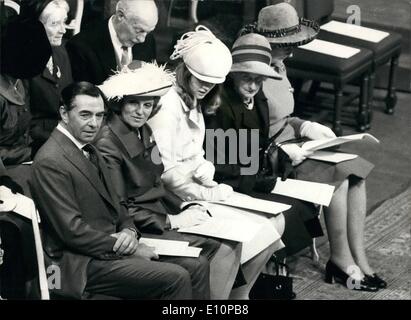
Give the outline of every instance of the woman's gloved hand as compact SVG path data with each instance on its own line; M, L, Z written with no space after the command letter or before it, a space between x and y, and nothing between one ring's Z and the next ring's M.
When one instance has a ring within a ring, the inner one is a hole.
M203 198L204 200L215 201L225 200L231 196L234 192L232 187L228 185L224 184L218 184L217 186L209 188L203 188L203 193L205 192L208 194L203 194Z
M204 186L209 187L214 187L218 185L219 184L212 179L214 179L215 169L214 165L209 161L204 161L201 165L197 167L193 174L193 179L197 182Z
M297 145L295 144L286 144L279 147L288 155L292 162L290 163L294 166L298 165L303 161L310 155L314 152L308 151L303 149Z
M308 121L305 121L301 126L300 130L300 134L302 137L306 137L312 140L317 140L321 139L334 138L336 137L335 133L329 128L326 126L320 124L320 123Z
M189 227L193 226L198 225L208 220L210 216L207 212L206 208L199 205L191 206L177 215L168 215L170 223L172 229L176 229L185 227Z

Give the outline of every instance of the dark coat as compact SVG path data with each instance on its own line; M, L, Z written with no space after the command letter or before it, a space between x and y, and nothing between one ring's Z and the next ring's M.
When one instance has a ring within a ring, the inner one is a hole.
M154 164L152 160L152 151L156 146L154 142L150 141L151 131L146 124L139 131L142 139L139 139L137 133L131 130L120 120L118 116L114 115L102 130L100 138L96 141L96 146L100 151L104 158L111 172L111 183L116 191L121 201L129 208L129 212L133 214L135 223L141 231L151 233L162 233L166 226L166 214L178 213L181 200L165 189L161 181L161 175L163 172L163 164Z
M125 208L121 208L111 185L108 172L101 155L97 152L98 158L105 183L103 183L93 165L74 144L71 140L55 128L48 140L39 151L35 157L30 184L33 197L42 218L44 240L45 259L47 265L55 264L60 266L61 274L61 289L55 292L59 295L80 298L87 283L87 267L90 259L110 260L119 258L112 250L117 239L109 235L118 232L126 228L134 228L134 225Z
M239 135L238 133L240 129L259 129L259 149L261 150L266 146L268 139L268 132L269 124L267 100L261 90L254 98L254 104L259 119L259 123L250 120L246 115L247 111L238 95L230 86L230 81L224 85L221 97L221 104L215 115L211 115L205 116L206 129L222 129L225 131L229 129L234 129L236 133L236 139L237 147L243 147L244 142L239 140ZM241 175L240 169L242 165L239 157L236 164L228 164L230 146L226 139L225 154L220 154L226 160L223 164L216 161L217 154L221 153L221 149L217 148L217 144L214 144L214 156L207 154L207 159L212 159L216 169L215 180L221 183L227 183L240 192L244 189L250 190L250 185L255 184L255 175ZM251 140L249 134L247 137L247 154L250 155L251 145ZM211 142L205 139L205 148L207 151L207 144ZM261 167L261 159L259 159L259 172Z
M59 117L59 108L61 104L61 91L73 81L72 77L70 61L66 50L63 45L58 47L52 47L52 55L55 68L58 66L60 78L56 75L58 70L56 68L55 75L51 74L47 66L41 74L33 78L29 81L30 89L30 105L32 116L30 128L30 134L34 141L39 144L38 148L47 140L53 130L57 125Z
M67 43L66 47L69 54L72 67L73 77L75 81L87 81L97 85L101 84L110 75L117 69L117 63L114 48L112 44L108 27L108 20L105 20L76 35ZM152 34L148 34L144 43L134 45L132 51L134 60L140 60L150 62L156 59L156 49L155 40Z
M29 106L29 101L28 90L26 81L18 81L17 90L14 90L12 86L9 86L5 76L0 75L0 156L5 166L11 166L19 164L23 162L31 160L31 150L30 146L31 140L29 134L29 125L31 117Z
M312 204L295 199L275 194L258 192L255 187L258 175L242 175L240 171L240 159L237 159L237 164L229 164L227 160L222 165L213 161L216 169L215 180L221 183L226 183L232 185L234 189L254 197L266 200L279 202L291 205L292 207L284 213L286 227L282 239L286 247L286 254L291 255L312 244L312 238L322 235L322 231L315 208ZM261 89L254 98L254 107L256 111L258 120L254 121L243 104L238 94L233 90L229 81L224 84L224 89L222 95L221 105L216 114L205 118L206 128L211 129L224 129L222 130L234 129L237 134L237 146L245 143L238 139L240 129L258 129L259 125L259 146L260 150L259 155L259 173L261 168L261 150L265 149L268 143L269 127L269 117L267 100ZM224 158L229 159L228 146L226 143ZM247 149L250 150L250 140L247 136ZM215 153L221 152L215 144Z

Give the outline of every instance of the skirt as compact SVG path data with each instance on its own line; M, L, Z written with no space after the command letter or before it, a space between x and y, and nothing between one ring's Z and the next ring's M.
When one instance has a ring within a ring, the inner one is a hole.
M374 167L374 165L368 161L359 156L352 160L341 162L336 164L327 162L310 159L305 160L299 165L295 167L296 179L333 185L337 188L347 179L354 181L357 179L366 179Z

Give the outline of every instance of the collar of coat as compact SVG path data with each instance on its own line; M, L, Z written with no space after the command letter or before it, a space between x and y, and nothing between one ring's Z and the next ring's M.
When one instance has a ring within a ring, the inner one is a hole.
M232 83L228 82L228 84L225 84L222 96L223 98L222 108L226 108L231 115L235 121L237 128L243 128L247 123L244 114L249 111L246 109L242 100L238 93L233 89ZM264 135L268 136L269 118L267 99L263 92L261 88L258 93L254 97L254 106L261 117L263 123L263 127Z
M142 126L139 130L140 135L141 139L138 138L138 133L132 130L122 121L118 115L114 114L108 123L109 127L113 133L119 140L124 147L130 157L133 158L137 156L143 152L153 144L150 140L151 135L151 131L147 124Z

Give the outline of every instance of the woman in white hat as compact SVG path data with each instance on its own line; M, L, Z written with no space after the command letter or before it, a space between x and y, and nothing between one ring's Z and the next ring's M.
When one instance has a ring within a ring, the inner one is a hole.
M107 123L102 129L100 136L96 142L96 147L100 150L108 165L112 178L111 182L121 202L128 208L128 212L134 217L134 222L144 236L173 240L188 241L190 245L202 248L201 255L197 258L161 256L160 261L178 264L187 270L191 275L194 299L210 299L209 263L220 246L220 242L215 239L179 233L172 229L185 223L187 216L195 216L200 220L209 218L208 214L200 207L193 206L183 211L179 209L182 201L166 191L160 179L163 169L161 162L156 163L153 151L155 144L151 139L151 131L146 122L160 107L158 100L169 91L174 82L174 75L163 67L155 64L136 61L120 72L107 79L100 87L109 102L110 111L108 116Z
M241 171L241 157L236 149L237 164L231 164L230 150L229 146L225 148L224 162L218 161L215 156L222 152L218 145L211 143L215 147L205 150L216 151L213 155L207 155L208 159L212 158L216 169L216 175L215 179L219 182L228 183L237 191L262 199L290 204L292 208L284 212L285 222L285 229L282 238L285 245L285 255L291 255L312 244L312 238L322 235L321 226L318 219L315 207L311 204L292 198L271 194L277 180L276 174L272 172L270 164L264 162L264 151L270 143L268 135L269 120L267 100L261 89L264 81L269 78L279 82L282 78L275 70L270 67L271 59L271 46L264 36L255 33L251 33L239 37L235 42L232 48L233 64L229 75L224 84L220 105L215 114L205 117L206 128L214 130L222 129L225 133L229 130L235 130L237 138L235 142L240 146L241 133L247 132L247 155L253 150L252 146L253 140L250 133L253 129L259 134L257 154L251 156L258 161L258 171L252 174L242 175Z
M216 183L213 178L215 169L212 163L204 159L203 143L205 135L205 127L201 106L206 100L213 105L218 102L218 89L215 84L223 83L230 70L232 63L231 54L227 47L206 28L202 26L198 26L195 31L187 33L178 41L171 59L183 58L176 70L176 84L161 100L162 107L158 113L148 121L159 149L165 169L162 179L168 189L185 201L196 200L225 200L233 194L232 188L228 185ZM250 290L262 269L274 251L283 246L280 240L273 240L266 248L254 248L254 244L272 238L274 234L278 234L273 224L269 219L256 217L251 213L242 210L237 219L258 220L262 225L261 231L257 234L254 242L239 244L224 240L211 265L211 282L212 298L225 299L229 297L233 299L242 298L247 299ZM231 291L238 269L239 264L238 250L241 250L242 270L246 283ZM246 251L252 253L247 260L243 257Z
M257 23L248 30L265 36L272 46L272 67L283 76L283 81L275 81L267 80L263 86L263 90L268 100L270 125L269 137L275 137L275 142L281 145L281 149L288 154L295 169L297 179L333 184L336 188L333 198L328 208L325 208L326 225L329 237L331 257L326 266L326 281L332 283L334 279L348 287L351 282L346 280L356 280L356 286L349 287L355 290L374 291L386 287L386 282L377 275L369 264L364 247L364 227L366 212L366 193L365 180L374 165L360 157L334 165L329 163L305 159L309 154L298 146L286 143L289 139L299 138L318 139L335 137L334 133L327 127L315 122L306 121L290 116L294 108L294 102L291 85L287 78L286 71L283 60L290 56L293 48L307 43L314 40L319 31L319 27L315 22L299 18L295 9L289 3L281 3L276 5L268 6L260 10ZM355 270L354 274L348 275L348 270Z

